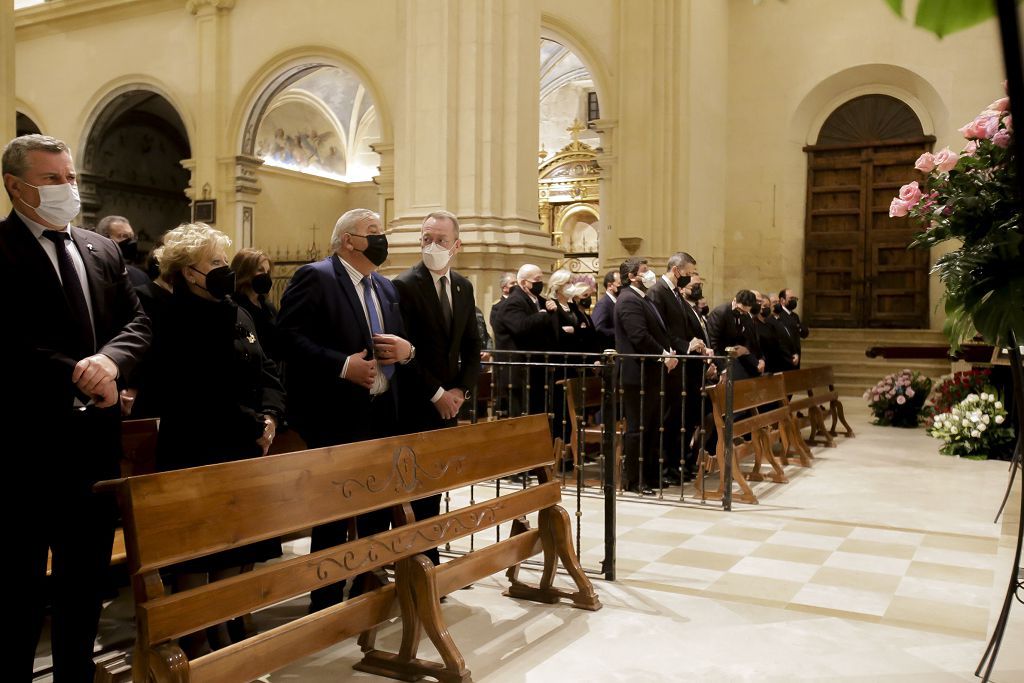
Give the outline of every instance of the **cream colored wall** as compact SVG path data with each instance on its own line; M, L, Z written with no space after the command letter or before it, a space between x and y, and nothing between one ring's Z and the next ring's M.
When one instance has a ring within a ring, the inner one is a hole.
M1002 93L1003 72L995 22L990 22L941 40L898 19L881 0L857 2L838 0L794 0L753 4L744 0L729 0L728 114L725 118L711 117L701 127L727 129L728 185L726 202L725 289L718 301L744 286L778 290L787 285L799 290L802 284L806 180L806 156L801 147L813 142L823 120L837 105L855 96L876 92L898 96L922 114L926 134L936 135L936 150L948 145L958 151L965 141L956 130ZM934 310L941 291L934 279L931 284L931 305ZM931 326L941 328L942 312L932 310Z
M16 120L15 99L13 95L15 91L15 37L13 6L13 2L9 0L0 0L0 93L4 94L0 106L0 137L5 143L14 136L16 129ZM0 216L6 216L12 207L5 191L0 191Z
M296 253L305 253L310 247L314 236L313 227L316 227L315 236L316 244L322 255L326 255L331 232L338 217L350 207L350 193L344 183L327 179L315 179L290 170L262 167L258 173L262 189L254 224L253 245L273 253L288 251L293 258Z

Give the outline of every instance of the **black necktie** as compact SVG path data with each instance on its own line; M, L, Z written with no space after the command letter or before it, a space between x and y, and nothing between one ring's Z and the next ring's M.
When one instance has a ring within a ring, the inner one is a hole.
M73 324L76 331L83 355L91 355L95 349L94 333L81 281L66 246L66 240L70 240L70 236L66 231L46 230L43 235L54 243L59 271L64 293L70 308Z
M442 276L439 281L440 285L440 289L439 300L443 318L444 319L445 329L450 331L452 323L453 313L448 297L447 286L447 276Z

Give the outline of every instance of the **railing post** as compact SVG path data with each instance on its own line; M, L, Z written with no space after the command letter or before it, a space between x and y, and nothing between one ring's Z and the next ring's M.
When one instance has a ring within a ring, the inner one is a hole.
M602 359L602 398L601 405L603 430L601 451L602 465L602 484L605 504L604 529L605 558L602 564L602 570L607 580L614 581L616 577L616 502L618 466L616 459L617 418L616 407L617 365L614 351L606 351Z
M734 376L737 354L734 347L727 348L728 357L726 363L726 376L724 428L724 462L722 468L723 495L722 499L723 509L731 512L732 499L733 430Z

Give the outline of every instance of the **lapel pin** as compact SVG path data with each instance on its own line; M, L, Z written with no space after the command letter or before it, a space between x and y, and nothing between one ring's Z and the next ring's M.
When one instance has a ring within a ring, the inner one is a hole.
M87 242L86 247L90 252L94 252L95 250L94 245L93 247L92 243L88 243Z
M461 287L458 285L456 285L456 291L460 293L461 293Z

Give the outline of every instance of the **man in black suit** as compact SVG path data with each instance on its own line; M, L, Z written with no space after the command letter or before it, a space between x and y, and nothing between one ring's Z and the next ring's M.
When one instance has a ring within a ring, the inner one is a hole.
M109 215L101 219L96 226L96 232L110 239L118 245L126 264L129 280L134 287L140 287L152 282L148 274L140 268L134 265L138 258L138 242L133 228L126 217L114 215Z
M554 321L552 316L557 309L557 303L540 295L544 285L542 270L534 264L524 264L517 273L517 286L512 288L501 310L501 329L495 329L496 345L497 349L538 352L534 354L505 354L505 358L512 363L543 362L543 352L555 349ZM550 408L545 391L546 370L542 367L530 367L526 373L522 367L512 366L510 370L512 390L510 410L512 416L549 412ZM527 392L527 378L530 382Z
M682 354L704 354L705 343L688 329L685 309L689 306L684 302L679 288L687 286L696 271L696 260L686 252L677 252L669 258L665 272L646 294L656 307L667 327L672 347ZM667 373L665 387L665 402L662 413L662 423L664 427L664 445L663 452L665 463L664 482L670 485L678 484L685 473L679 469L680 463L685 461L680 431L683 425L683 375L695 365L698 373L703 371L704 361L694 360L684 360L684 372Z
M129 373L150 344L150 325L127 278L123 258L113 241L68 224L80 211L75 169L67 144L48 136L29 135L16 138L3 149L2 162L3 182L14 209L0 224L0 291L6 292L6 312L9 322L0 338L0 355L6 360L5 385L0 404L3 417L7 475L21 498L32 503L7 517L16 535L11 541L13 614L27 615L27 623L15 629L16 662L8 673L16 680L30 680L47 595L46 572L48 550L52 552L52 571L49 595L52 609L51 638L55 682L91 681L94 673L93 652L104 582L110 561L116 515L114 499L91 491L96 481L118 477L121 450L118 380Z
M698 434L702 427L704 416L711 411L710 400L703 395L704 388L713 384L717 380L718 369L713 361L708 360L701 364L687 361L684 371L684 384L686 392L684 408L684 419L686 440L684 450L687 478L695 477L701 444ZM709 355L714 354L704 317L699 310L703 297L702 280L698 272L693 272L689 282L680 290L686 305L684 309L686 324L686 335L700 340L705 345L705 353Z
M798 298L793 290L788 288L779 292L779 318L790 332L790 336L795 355L794 366L799 370L801 357L801 340L809 337L809 330L802 322L799 315L795 312L798 304Z
M750 311L757 302L754 292L741 288L731 302L716 307L708 314L706 322L709 338L716 355L727 355L726 348L737 347L738 357L734 365L735 371L733 379L738 380L760 376L763 366L748 348L747 328L751 325Z
M387 243L378 214L367 209L353 209L339 217L331 237L332 254L326 259L303 266L295 274L282 299L278 322L283 355L288 365L289 420L310 449L389 436L399 433L398 412L398 376L393 365L412 361L416 348L406 339L395 284L374 271L387 259ZM314 527L312 535L312 551L339 544L347 538L345 521ZM357 518L358 535L365 536L386 529L391 518L387 510ZM343 582L312 592L311 612L341 601Z
M395 278L394 283L399 294L400 309L410 342L417 348L417 362L403 369L403 389L400 414L404 429L417 432L455 426L458 410L476 388L480 369L480 341L476 323L474 294L471 281L450 269L450 263L460 247L458 218L448 211L436 211L428 215L421 228L422 261ZM412 508L418 520L439 515L441 494L412 502ZM426 553L436 565L440 560L435 547Z
M599 299L595 305L592 315L594 327L602 344L601 350L615 348L614 306L621 283L621 277L618 271L609 271L604 277L605 293Z
M497 416L509 416L509 368L502 364L511 361L510 354L495 353L491 355L496 365L491 365L494 399L494 411ZM502 317L502 310L510 292L516 287L514 273L504 273L499 280L499 288L501 292L499 299L492 304L489 315L489 320L493 337L493 348L498 351L503 348L499 342L499 336L507 340L509 334Z
M761 304L760 315L754 319L760 345L765 361L765 374L776 373L795 369L792 363L792 354L787 353L788 331L773 314L773 305L768 295L762 295L760 302Z
M673 351L668 328L654 304L646 297L658 279L643 260L631 256L620 265L621 282L629 284L620 289L615 306L616 351L621 354L648 354L665 356L663 360L627 358L621 360L620 379L624 392L624 410L627 422L624 444L625 456L624 489L645 495L653 493L652 486L658 483L658 425L660 417L660 403L657 397L660 387L662 363L669 374L678 364ZM643 460L642 471L640 465L641 455Z

